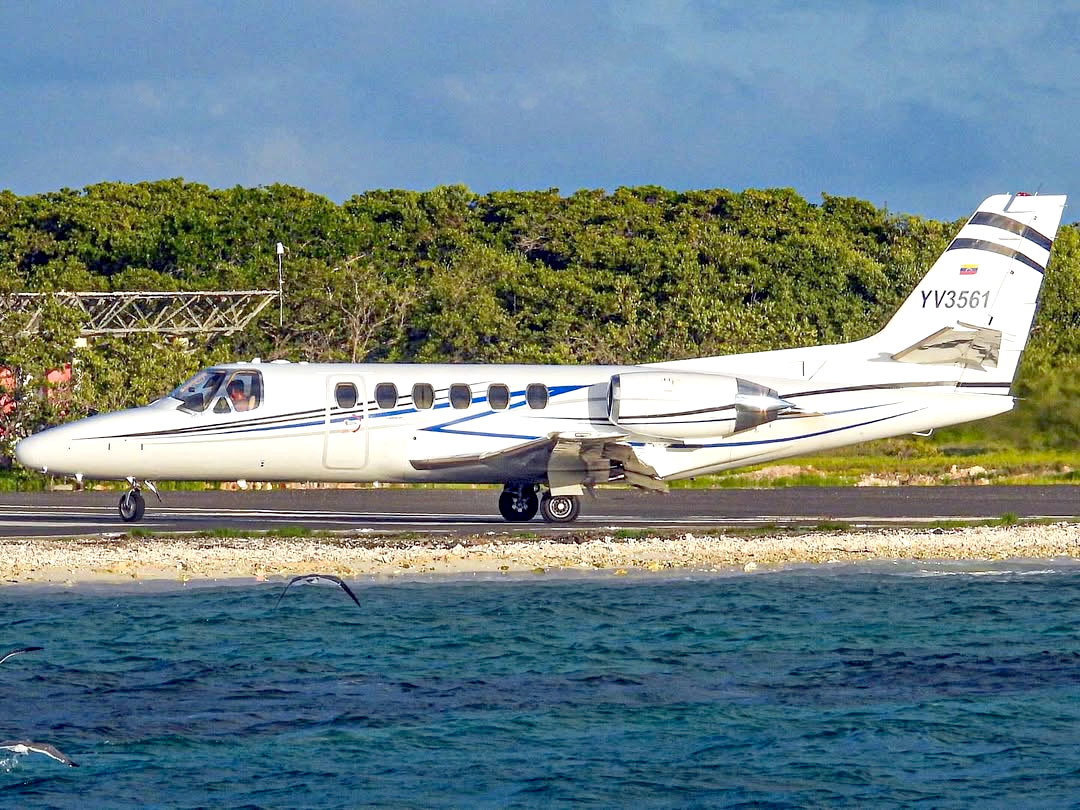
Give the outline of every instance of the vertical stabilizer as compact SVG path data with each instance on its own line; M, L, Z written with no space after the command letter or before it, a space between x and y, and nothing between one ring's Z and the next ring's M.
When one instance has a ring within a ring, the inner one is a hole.
M1030 331L1046 266L1066 201L1066 196L1003 195L986 198L881 332L870 340L897 360L953 367L958 383L967 389L1007 393ZM962 343L967 339L973 346L969 352Z

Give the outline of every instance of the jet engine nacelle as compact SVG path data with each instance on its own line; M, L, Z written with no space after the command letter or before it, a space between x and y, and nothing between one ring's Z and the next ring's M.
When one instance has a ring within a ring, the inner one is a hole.
M688 372L642 371L619 374L611 377L608 396L608 417L613 424L629 432L657 439L684 441L723 437L753 428L775 419L781 412L795 406L780 398L776 390L733 376Z

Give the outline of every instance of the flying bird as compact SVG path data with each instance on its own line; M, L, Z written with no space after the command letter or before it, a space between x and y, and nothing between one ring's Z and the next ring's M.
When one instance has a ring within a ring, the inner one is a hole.
M10 658L18 655L30 652L42 650L42 647L34 646L11 650L0 658L0 665Z
M284 588L275 604L275 610L280 603L288 589L294 584L301 581L311 584L315 584L321 582L329 582L335 584L345 591L351 599L355 602L357 606L362 608L361 604L354 593L342 579L334 575L322 574L307 574L294 577L290 581Z
M24 740L0 742L0 749L5 749L17 754L38 753L48 756L70 767L79 767L77 764L51 744Z

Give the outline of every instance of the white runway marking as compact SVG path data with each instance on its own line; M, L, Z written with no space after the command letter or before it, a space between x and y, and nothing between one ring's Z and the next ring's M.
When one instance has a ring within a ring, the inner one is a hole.
M111 530L116 528L116 522L101 523L78 521L51 521L36 519L19 521L15 520L0 520L0 527L24 528L31 527L43 527L72 529L77 526L80 531L91 529Z

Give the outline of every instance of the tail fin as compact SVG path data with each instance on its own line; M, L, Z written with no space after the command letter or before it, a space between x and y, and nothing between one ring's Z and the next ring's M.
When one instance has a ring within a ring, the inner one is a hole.
M1006 394L1013 379L1035 315L1040 287L1063 210L1066 196L996 195L986 199L881 332L870 340L897 361L948 366L958 367L958 383L967 389Z

